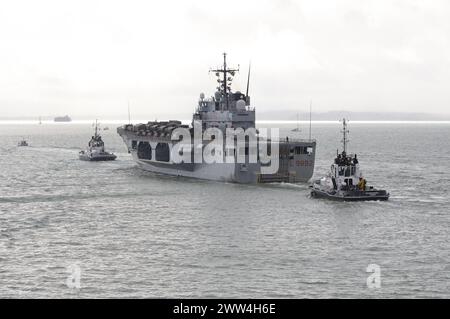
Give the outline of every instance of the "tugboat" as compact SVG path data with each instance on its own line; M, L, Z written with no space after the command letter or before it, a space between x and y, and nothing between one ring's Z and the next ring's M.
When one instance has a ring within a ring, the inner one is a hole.
M326 198L333 200L346 201L364 201L375 200L384 201L389 199L389 193L385 190L374 189L374 187L366 185L366 181L360 169L359 163L356 153L355 155L347 154L348 134L347 123L346 119L343 119L343 142L343 150L341 154L337 150L337 156L327 176L313 182L311 186L311 197Z
M18 146L21 147L29 146L29 145L25 139L22 139L22 140L18 142Z
M104 161L115 160L117 156L112 153L105 151L104 143L101 137L98 133L98 124L96 119L95 126L95 133L89 142L88 147L85 151L79 151L79 159L87 161Z

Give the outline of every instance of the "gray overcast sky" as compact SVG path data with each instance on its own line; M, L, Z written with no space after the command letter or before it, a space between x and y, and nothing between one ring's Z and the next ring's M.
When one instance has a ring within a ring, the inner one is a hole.
M313 99L315 111L343 110L358 111L397 111L450 113L450 1L442 0L425 1L413 0L304 0L272 0L131 1L80 1L50 0L30 1L17 0L0 2L0 116L93 115L102 118L127 115L127 100L131 101L133 113L151 117L169 113L185 115L193 112L200 91L212 96L215 86L215 77L208 74L209 67L220 65L222 52L228 52L230 64L240 64L241 72L232 88L244 90L248 61L252 60L252 77L250 90L253 105L260 111L279 109L308 110L309 100Z

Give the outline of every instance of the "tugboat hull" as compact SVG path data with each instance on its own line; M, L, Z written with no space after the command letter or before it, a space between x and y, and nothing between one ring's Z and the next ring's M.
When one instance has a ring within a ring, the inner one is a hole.
M79 158L80 160L89 161L109 161L114 160L116 159L116 155L108 153L106 154L102 154L94 155L88 154L84 152L80 152Z
M311 191L311 197L318 198L324 198L337 201L385 201L389 199L389 194L384 190L355 191L350 191L342 193L334 192L329 192L322 190L313 188Z

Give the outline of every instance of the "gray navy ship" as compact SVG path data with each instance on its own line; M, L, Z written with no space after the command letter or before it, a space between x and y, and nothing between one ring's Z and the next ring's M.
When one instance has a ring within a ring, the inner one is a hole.
M70 122L73 120L67 115L63 116L59 116L54 118L54 122Z
M262 136L259 131L263 128L255 129L255 108L250 105L250 97L248 93L250 74L250 68L248 74L246 95L238 91L232 92L231 85L233 78L239 70L227 66L226 53L223 53L223 66L209 70L217 76L218 87L214 95L207 99L201 92L197 108L193 116L191 125L187 125L178 120L162 121L152 121L135 125L127 124L117 128L117 132L121 136L133 158L141 169L155 173L218 181L242 183L299 182L307 182L313 175L315 161L316 141L312 139L299 139ZM238 130L255 133L244 139L244 143L240 143L234 138L232 147L225 143L219 151L215 150L215 157L224 158L223 161L210 162L204 161L195 161L196 153L205 151L211 142L228 139L216 133L205 138L207 132L212 129L224 135L230 130ZM263 160L262 153L264 149L271 158L271 163ZM177 137L175 133L180 130L189 132L189 136ZM250 145L250 137L256 138L258 142L256 148ZM185 143L185 147L180 151L176 147L178 143ZM184 161L174 160L181 154L185 155ZM267 169L275 161L277 165L275 169ZM200 144L194 141L200 135Z

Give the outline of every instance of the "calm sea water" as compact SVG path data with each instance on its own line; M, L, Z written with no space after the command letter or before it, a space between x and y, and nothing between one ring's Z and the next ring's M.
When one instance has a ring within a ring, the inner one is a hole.
M260 186L229 184L158 176L138 170L113 126L102 133L108 149L119 155L115 162L95 163L79 161L76 153L87 145L92 129L88 124L0 124L0 297L37 298L44 297L69 298L106 297L230 297L292 298L315 297L367 298L450 297L450 124L366 124L350 123L351 135L350 151L357 152L369 183L389 189L392 196L389 202L339 203L309 198L308 185L281 184ZM313 135L318 141L315 177L319 177L327 172L340 141L340 125L336 124L313 124ZM380 265L381 288L369 289L366 284L368 264ZM69 288L66 281L72 274L79 275L81 288ZM32 146L19 148L15 145L24 136ZM283 134L289 134L289 125L282 125Z

